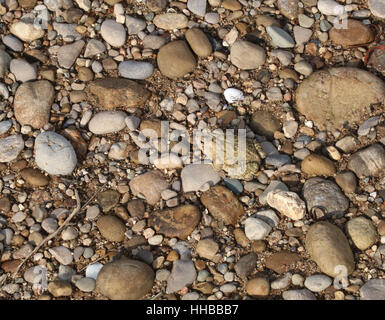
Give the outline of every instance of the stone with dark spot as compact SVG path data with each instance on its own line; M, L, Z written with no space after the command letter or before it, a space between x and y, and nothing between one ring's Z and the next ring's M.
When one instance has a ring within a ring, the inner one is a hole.
M201 217L201 213L197 207L192 205L183 205L178 207L155 212L150 215L149 222L150 226L154 228L158 232L166 236L171 238L176 237L183 240L187 238L192 232L196 227L200 221Z

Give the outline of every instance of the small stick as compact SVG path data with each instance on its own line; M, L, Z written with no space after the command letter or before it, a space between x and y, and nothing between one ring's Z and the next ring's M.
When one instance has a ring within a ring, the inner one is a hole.
M89 204L95 197L98 193L99 193L100 189L90 198L88 200L81 208L80 206L81 202L78 193L76 189L74 189L76 201L77 202L76 206L72 212L67 218L64 222L56 231L49 235L37 246L35 248L18 266L14 273L13 273L12 277L15 278L15 277L22 266L27 262L29 258L35 254L43 245L53 238L62 231L64 227L68 224L75 215L85 208L85 206Z

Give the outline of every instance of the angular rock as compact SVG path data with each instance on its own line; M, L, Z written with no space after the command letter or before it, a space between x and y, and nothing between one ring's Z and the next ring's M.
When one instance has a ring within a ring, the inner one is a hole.
M256 266L257 262L257 255L254 253L249 253L249 254L242 256L236 264L235 263L234 269L239 277L243 279L247 278L248 275L253 271Z
M10 32L14 35L20 39L25 42L31 42L38 39L42 38L45 34L44 29L39 29L35 28L34 21L34 15L32 14L28 14L24 16L23 16L21 20L12 24L10 28Z
M294 192L278 190L272 190L267 196L267 203L272 207L279 211L282 214L288 217L293 220L298 220L303 219L306 213L306 209L305 202L301 200L299 196Z
M178 260L173 263L173 267L170 276L168 277L167 284L166 293L172 293L181 290L182 288L191 284L196 280L197 274L194 264L191 260Z
M63 68L70 69L80 54L85 44L84 40L79 40L75 42L74 43L62 46L60 48L57 53L59 65Z

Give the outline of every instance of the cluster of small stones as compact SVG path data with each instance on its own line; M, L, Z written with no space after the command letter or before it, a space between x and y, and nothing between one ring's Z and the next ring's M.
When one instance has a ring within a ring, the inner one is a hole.
M0 0L0 297L7 299L172 299L195 300L245 299L326 300L385 299L385 119L383 115L385 96L384 6L383 0L356 1L312 0L74 0ZM176 155L150 163L140 162L138 150L144 144L137 133L146 129L161 132L161 120L169 121L170 129L190 132L195 129L247 129L249 162L245 176L233 176L231 171L208 164L186 165ZM16 268L47 236L59 229L76 205L75 188L79 193L82 205L92 199L61 231L31 256L13 278ZM344 15L346 26L341 28L336 15ZM46 269L47 286L38 281Z

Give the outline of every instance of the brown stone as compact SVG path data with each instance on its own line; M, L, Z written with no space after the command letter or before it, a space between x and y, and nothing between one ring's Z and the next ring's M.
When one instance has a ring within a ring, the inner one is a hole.
M172 79L180 78L189 73L195 70L196 65L196 61L194 56L188 46L186 42L182 40L178 40L169 43L161 47L158 54L157 59L158 67L162 74Z
M24 9L31 9L35 7L37 3L37 0L18 0L19 5Z
M61 297L70 296L72 293L72 287L70 283L66 281L60 280L56 280L51 282L48 284L48 291L55 297Z
M4 196L2 197L0 197L0 214L1 212L5 213L9 213L11 209L11 203L8 197Z
M112 300L134 300L143 298L152 288L154 281L154 272L148 265L140 261L128 259L124 257L122 259L105 264L98 274L96 282L96 290Z
M254 278L247 281L246 288L245 288L248 295L256 297L261 296L268 296L270 292L270 285L268 280L264 278Z
M116 190L107 190L102 192L97 195L97 199L98 203L101 207L104 212L107 212L114 208L119 202L120 195L119 194Z
M212 47L210 42L206 35L201 29L197 28L190 28L185 34L186 39L191 48L196 55L200 57L207 57L211 55L212 53Z
M235 11L240 10L242 9L242 5L236 0L223 0L221 4L222 7L231 11Z
M385 234L385 220L381 220L377 226L377 228L379 235L384 236Z
M130 181L129 185L132 193L135 196L141 195L144 196L148 204L154 205L160 200L162 191L168 188L169 184L167 182L164 178L160 171L154 170L145 173L136 177Z
M239 228L238 228L234 230L234 236L237 243L238 244L242 247L247 247L249 245L250 241L246 236L243 230Z
M87 92L88 97L91 101L95 101L98 105L106 109L113 109L120 106L129 107L143 107L146 101L147 101L151 94L145 87L132 80L119 78L103 78L105 79L96 80L89 84Z
M234 194L228 189L222 186L214 186L207 191L202 194L200 199L203 204L209 211L212 216L216 219L220 221L227 225L235 225L240 217L244 214L244 209L242 205Z
M103 216L98 219L97 226L99 230L103 237L107 239L109 241L119 242L123 241L125 237L125 233L126 229L125 226L117 217L113 216Z
M22 261L23 260L8 260L10 261L6 261L1 264L1 268L7 273L14 273Z
M193 231L196 227L200 221L201 217L201 213L197 207L192 205L183 205L178 207L174 208L167 209L163 211L159 211L152 213L149 219L149 224L158 232L166 236L171 238L176 237L183 240L187 238Z
M329 159L321 155L315 154L309 154L301 163L301 170L306 174L310 176L331 176L335 174L336 173L336 169L334 163Z
M33 187L42 187L48 185L50 181L50 178L46 176L38 170L37 169L29 168L24 168L20 173L22 177L27 183L28 184Z
M280 130L281 126L280 121L273 117L272 112L268 111L261 110L253 113L250 125L251 129L257 133L257 134L265 136L271 139L272 138L274 137L274 132Z
M367 44L374 40L374 35L371 29L358 20L348 19L347 24L347 28L339 28L333 27L329 32L329 37L331 41L335 44L345 47L360 45Z
M145 211L145 207L143 201L139 199L135 199L127 203L127 209L131 217L134 217L143 218Z
M290 251L281 251L273 254L266 259L265 264L267 268L271 269L277 273L281 274L282 273L289 271L293 265L297 262L301 260L301 258L298 254L289 252Z

